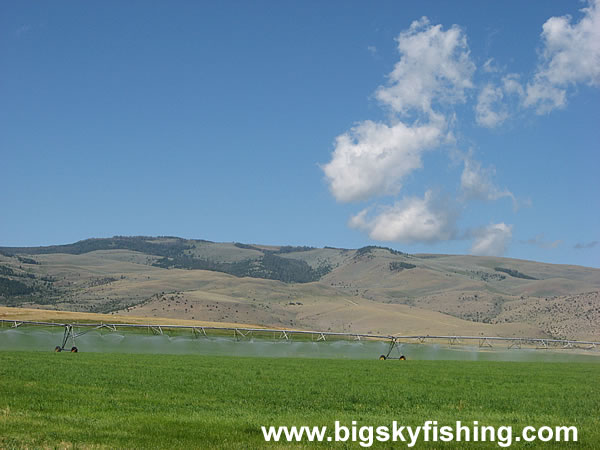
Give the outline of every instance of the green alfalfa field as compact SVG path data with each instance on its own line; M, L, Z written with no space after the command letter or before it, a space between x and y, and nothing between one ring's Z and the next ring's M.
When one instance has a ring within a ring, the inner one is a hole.
M23 352L1 351L0 356L0 448L261 448L266 446L260 427L264 425L333 425L336 420L349 425L354 420L359 425L390 425L394 419L403 424L417 426L428 420L436 420L441 425L475 421L487 425L510 425L518 432L527 425L538 426L576 425L579 431L579 442L575 444L533 443L527 448L598 448L600 441L600 363L541 363L442 361L398 361L230 357L193 355ZM420 443L417 448L466 448L464 443ZM270 444L285 448L316 445L305 442L301 444ZM472 444L469 448L500 448L495 444ZM338 447L360 448L358 444L338 443ZM376 444L375 448L390 448L392 443ZM512 448L524 448L523 443L515 443ZM337 446L333 442L320 446Z

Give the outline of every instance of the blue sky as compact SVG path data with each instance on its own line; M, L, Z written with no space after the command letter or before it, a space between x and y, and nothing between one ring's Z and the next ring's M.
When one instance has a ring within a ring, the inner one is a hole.
M600 133L600 27L598 3L553 1L525 2L152 2L22 2L3 2L0 8L0 190L0 246L45 245L116 235L172 235L221 241L356 248L373 243L413 252L486 254L600 267L599 153Z

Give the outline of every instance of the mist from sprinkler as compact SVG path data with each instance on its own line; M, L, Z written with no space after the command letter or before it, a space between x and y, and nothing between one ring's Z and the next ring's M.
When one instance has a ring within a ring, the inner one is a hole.
M376 359L387 352L389 345L388 341L365 340L361 341L337 340L319 341L252 338L238 340L233 337L181 335L173 336L123 332L119 331L93 331L77 338L75 344L81 352L176 354L187 354L254 357L289 357L343 359ZM453 360L476 361L524 361L537 362L541 361L596 362L600 360L598 355L535 349L508 349L499 347L482 349L476 346L456 345L399 343L398 353L406 356L408 360ZM56 345L62 341L63 331L20 327L0 330L0 351L53 351ZM388 364L399 364L398 360L389 360Z

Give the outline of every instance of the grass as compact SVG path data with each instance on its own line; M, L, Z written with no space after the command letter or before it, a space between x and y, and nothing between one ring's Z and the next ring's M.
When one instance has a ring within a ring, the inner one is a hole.
M49 447L257 448L265 447L260 425L332 425L337 420L349 424L355 419L359 425L390 425L392 420L415 426L427 420L437 420L440 425L476 421L486 425L510 425L520 431L525 425L576 425L579 430L579 448L596 448L600 438L600 368L599 364L462 362L430 361L369 361L209 357L190 355L143 355L91 353L0 352L0 448ZM560 445L544 444L544 449ZM440 448L440 444L431 444L431 448Z

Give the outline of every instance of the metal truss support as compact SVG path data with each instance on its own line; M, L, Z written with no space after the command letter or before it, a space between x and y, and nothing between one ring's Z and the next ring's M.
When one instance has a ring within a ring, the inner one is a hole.
M536 341L536 349L547 349L549 348L548 343L546 340L542 339Z
M420 336L422 337L418 337L417 340L419 344L424 344L426 339L426 337Z
M454 336L449 338L449 344L452 345L456 345L460 344L458 337Z
M206 331L205 331L204 327L200 327L200 328L193 327L192 330L193 333L195 337L198 337L202 335L205 337L207 337Z
M493 347L490 341L487 337L484 338L479 340L479 346L480 348L485 347L491 348Z
M240 340L244 338L246 338L250 336L252 332L252 330L249 330L245 333L242 331L236 328L235 330L234 328L234 338L235 336L236 340Z
M317 343L319 341L326 341L326 338L324 334L322 333L321 332L317 339Z
M360 335L356 335L355 337L354 335L354 340L357 341L361 341L361 339Z
M20 322L14 321L12 325L11 324L11 328L17 328L22 325L22 322Z
M69 339L69 337L72 341L73 346L75 346L75 333L73 325L67 324L69 325L65 325L65 329L62 342L61 349L67 348L66 347L67 343Z
M283 330L279 333L279 334L278 338L281 339L289 340L289 337L287 331Z
M101 331L105 328L111 331L112 332L116 332L117 330L116 326L112 324L106 324L100 323L102 324L95 329L99 329Z
M401 350L401 344L396 337L391 337L390 342L388 349L388 351L386 355L382 355L384 360L385 359L389 359L391 356L394 349L396 349L398 354L398 358L391 358L394 359L401 359L399 360L405 359L404 355L402 355Z
M158 335L163 335L163 331L161 327L159 326L149 326L149 327L153 334Z
M508 349L516 348L517 349L521 349L522 347L522 340L520 339L512 341L511 341L508 347Z

